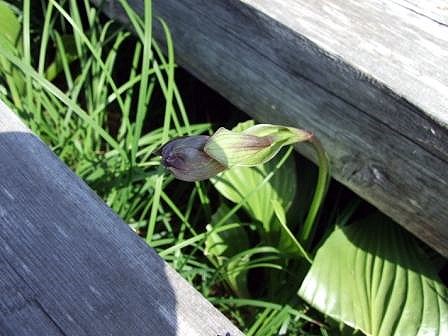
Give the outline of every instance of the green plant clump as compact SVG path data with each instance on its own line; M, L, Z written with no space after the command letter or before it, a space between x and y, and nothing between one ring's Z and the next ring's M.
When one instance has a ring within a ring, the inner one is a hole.
M146 0L142 17L137 15L124 0L119 1L130 23L130 28L107 19L88 1L0 1L0 99L6 103L83 179L103 198L106 203L180 273L248 335L324 335L337 334L398 335L448 335L448 292L438 275L442 259L427 253L417 240L378 212L353 221L357 200L345 207L326 205L327 215L320 217L329 182L329 168L324 151L316 139L289 127L268 125L255 126L252 121L238 124L233 130L220 129L213 135L211 123L190 124L175 78L174 48L168 28L162 19L153 22L151 2ZM204 171L179 171L176 145L185 141L168 143L170 139L206 133L208 137L199 138L203 151L213 158L211 174L208 160L204 161ZM290 143L310 140L316 151L320 166L316 179L309 167L294 158ZM152 27L160 24L165 34L165 50L152 37ZM192 183L178 181L162 167L158 151L162 148L163 163L178 177L191 181L206 180Z

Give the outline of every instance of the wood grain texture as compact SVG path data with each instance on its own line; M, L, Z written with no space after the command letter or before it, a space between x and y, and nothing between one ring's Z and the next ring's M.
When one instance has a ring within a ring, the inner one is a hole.
M447 257L448 253L448 53L447 7L439 1L429 1L425 4L415 1L381 1L329 0L325 1L243 0L153 0L154 12L168 23L172 33L178 62L257 120L310 129L320 138L328 152L332 163L333 176ZM116 0L107 0L102 2L109 15L126 21ZM141 13L143 0L130 0L131 5ZM155 28L156 38L163 43L164 37L159 26ZM312 158L307 148L299 147L299 151Z
M0 101L0 331L0 335L155 335L167 336L188 335L242 335L231 323L175 272L124 223L34 135Z
M399 5L420 15L425 16L443 25L448 25L448 2L445 0L428 0L424 1L416 0L391 0L395 3Z

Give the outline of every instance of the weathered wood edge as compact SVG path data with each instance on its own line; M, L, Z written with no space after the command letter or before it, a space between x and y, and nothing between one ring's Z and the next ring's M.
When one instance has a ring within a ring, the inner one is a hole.
M243 335L228 320L172 269L73 173L0 101L0 269L0 334L15 335L159 335L163 336L190 335Z
M260 121L284 124L308 129L316 133L328 151L332 164L334 177L394 219L442 254L448 257L448 206L448 134L446 126L446 95L431 91L435 102L433 106L421 101L422 106L416 104L414 99L392 89L383 79L358 67L349 59L343 58L331 48L300 29L301 20L316 20L313 27L317 34L324 31L328 40L340 41L344 35L326 22L326 17L311 9L299 11L306 6L341 5L340 1L311 2L303 1L250 1L186 0L181 2L173 0L153 0L154 13L166 21L173 37L178 62L247 113ZM421 21L425 17L403 7L402 22L390 22L383 2L344 2L344 6L358 11L361 16L355 23L365 32L372 20L380 26L404 27L403 38L409 27L401 24L416 14ZM117 0L102 1L105 13L126 22ZM286 14L291 13L289 27L273 18L273 12ZM357 36L358 40L349 40L344 43L352 47L352 55L361 49L360 42L366 36ZM143 0L129 0L130 4L141 13ZM443 80L447 70L441 63L436 75ZM162 43L165 39L160 27L155 29L156 38ZM418 46L424 49L438 46L430 41ZM385 57L378 56L378 67L386 66ZM368 14L371 8L382 15L374 18ZM434 56L417 53L407 58ZM445 110L426 110L421 107L439 107ZM302 147L298 150L313 159L309 152ZM272 9L271 13L261 9L262 4ZM394 69L394 76L400 76L399 67ZM437 30L448 31L447 27L440 25Z

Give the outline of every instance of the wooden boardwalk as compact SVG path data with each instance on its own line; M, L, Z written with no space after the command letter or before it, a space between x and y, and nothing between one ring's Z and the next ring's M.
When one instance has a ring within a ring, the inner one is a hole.
M225 335L243 335L229 321L173 270L73 173L0 101L0 335L46 335L137 335L177 336L186 335L210 336Z
M448 258L448 3L443 0L418 1L414 0L327 0L323 1L291 0L153 0L154 12L166 21L172 33L178 62L247 113L260 121L305 128L316 133L329 153L333 168L332 175ZM106 0L103 5L108 14L123 20L117 0ZM129 0L136 9L142 8L143 0ZM154 30L157 38L164 41L160 27ZM313 157L304 147L298 147L306 156Z

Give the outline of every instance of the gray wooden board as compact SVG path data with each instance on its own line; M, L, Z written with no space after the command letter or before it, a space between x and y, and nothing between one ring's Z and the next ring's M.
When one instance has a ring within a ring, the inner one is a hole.
M173 37L177 61L236 105L259 121L284 124L311 130L321 139L332 160L332 175L444 255L448 256L448 46L448 9L444 3L436 0L424 2L399 0L383 1L328 0L324 1L246 0L153 0L154 13L166 20ZM125 22L117 0L104 0L102 5L108 14ZM130 4L142 14L143 0L129 0ZM164 37L160 26L155 27L156 38L163 43ZM310 151L302 146L297 149L312 159Z
M242 335L231 323L171 268L109 208L34 135L0 101L0 335L158 335L162 336L189 335Z

